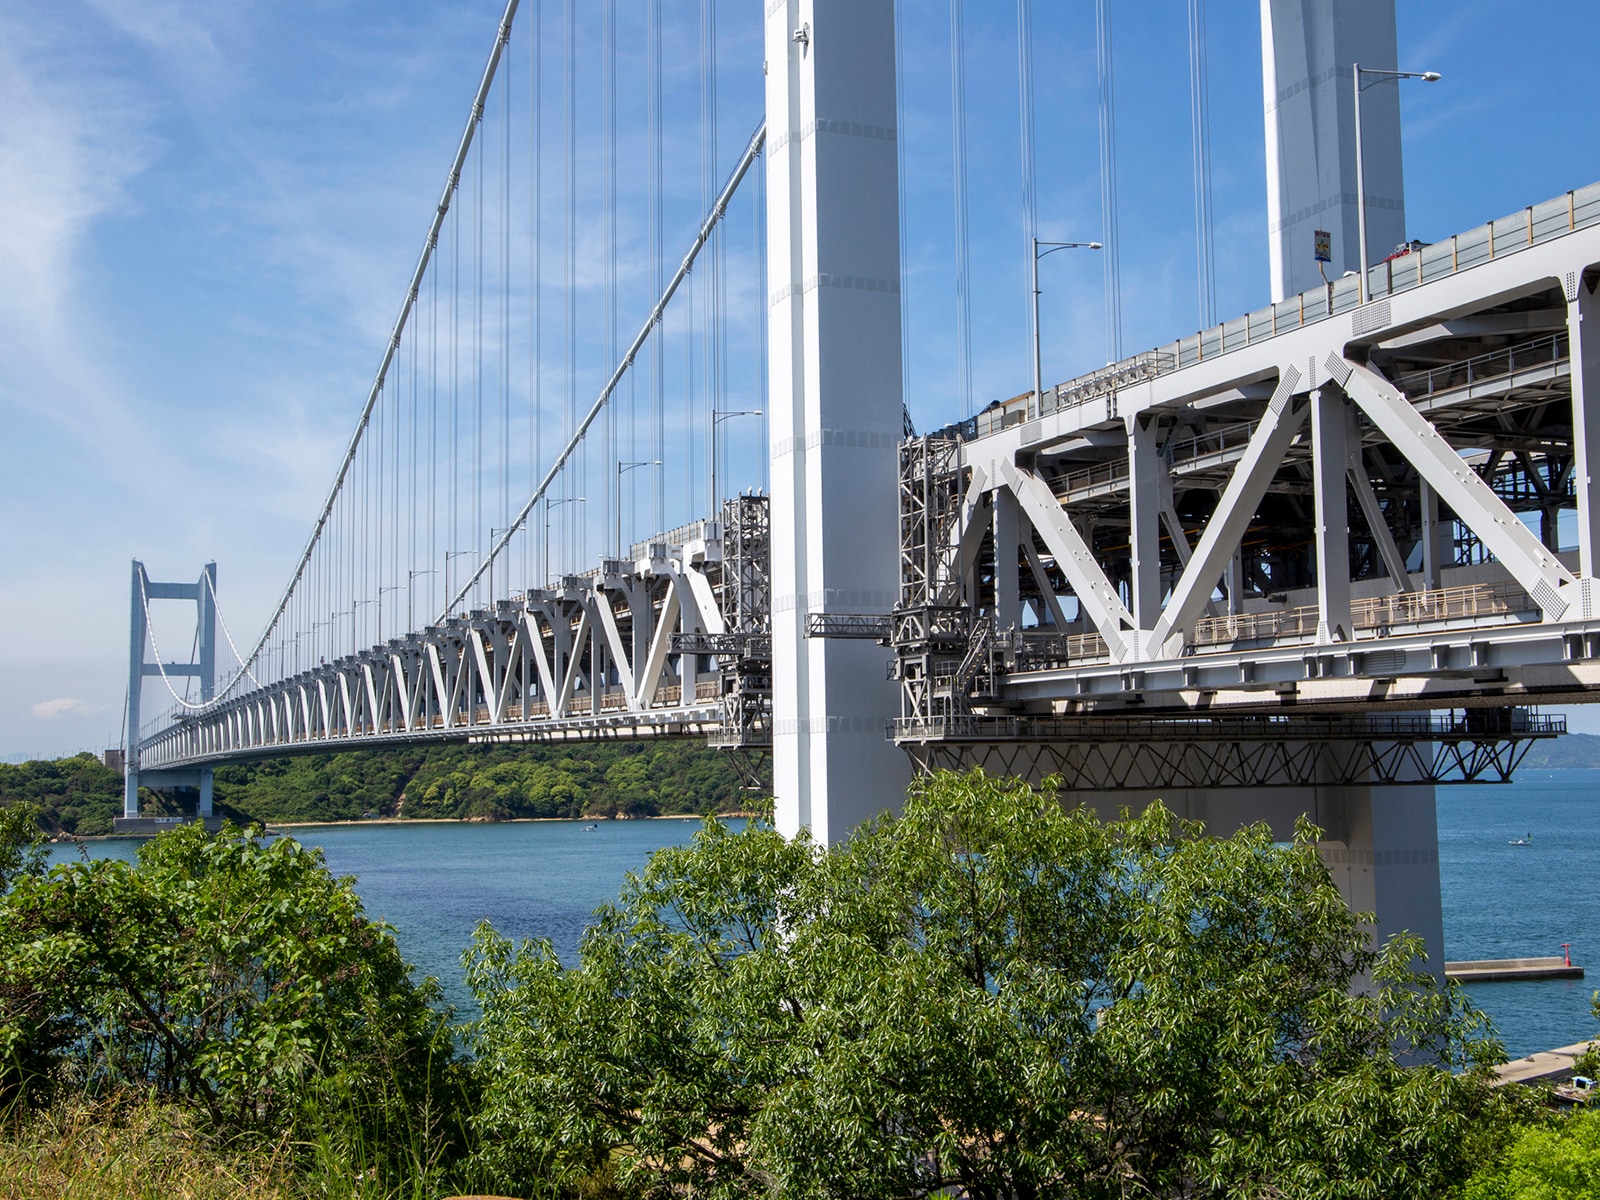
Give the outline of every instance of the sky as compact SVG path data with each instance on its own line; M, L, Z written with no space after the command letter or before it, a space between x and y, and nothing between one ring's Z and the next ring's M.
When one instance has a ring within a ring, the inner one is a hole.
M368 388L434 209L501 11L493 0L12 0L0 7L0 630L0 758L51 755L118 744L126 679L129 560L142 558L156 579L191 580L216 559L223 619L241 643L260 630L304 545ZM1018 103L1016 5L1010 0L966 0L964 32L973 345L970 401L955 370L949 8L945 0L902 0L909 406L923 429L1030 387ZM1591 0L1398 0L1401 66L1444 76L1401 93L1409 235L1430 242L1600 178L1600 145L1581 97L1600 53L1600 11ZM1130 354L1198 327L1185 0L1113 0L1123 349ZM1250 311L1268 300L1258 4L1209 0L1207 21L1218 317ZM761 115L759 3L717 5L716 157L708 176L701 153L697 3L665 0L666 260L676 263L698 218L706 181L726 174ZM1040 236L1087 241L1102 236L1092 0L1034 0L1035 152ZM641 164L646 164L641 3L620 4L618 324L631 330L652 298ZM1042 265L1045 377L1060 380L1106 361L1107 331L1098 258L1066 252ZM597 89L581 74L577 312L599 313L604 287L595 188L602 157ZM753 385L753 203L742 198L729 231L730 407ZM737 487L758 485L759 432L752 420L724 427ZM575 46L590 68L597 63L599 4L580 0ZM600 341L584 335L573 370L580 392L604 375ZM559 37L561 0L543 0L545 35ZM546 78L542 99L558 136L560 91ZM1575 712L1575 727L1600 730L1600 720ZM519 40L537 5L524 0Z

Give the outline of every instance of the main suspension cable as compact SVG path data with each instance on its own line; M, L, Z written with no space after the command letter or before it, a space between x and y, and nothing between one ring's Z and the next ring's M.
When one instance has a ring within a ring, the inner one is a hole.
M461 601L519 529L580 445L593 422L603 410L653 331L661 322L669 302L691 272L697 258L725 214L729 203L763 147L766 132L764 120L751 138L711 210L703 221L688 251L601 391L571 434L562 450L508 528L502 532L489 553L441 612L438 621L443 621L451 609Z

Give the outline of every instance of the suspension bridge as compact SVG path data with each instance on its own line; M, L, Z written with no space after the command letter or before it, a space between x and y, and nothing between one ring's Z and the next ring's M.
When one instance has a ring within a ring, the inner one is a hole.
M736 756L772 755L779 827L833 841L901 793L912 769L969 765L1059 781L1067 799L1107 808L1155 797L1217 829L1308 814L1326 831L1325 860L1354 905L1441 945L1434 787L1508 780L1530 745L1565 728L1532 706L1588 702L1600 694L1600 473L1587 419L1600 416L1600 185L1574 190L1427 246L1406 240L1400 147L1393 6L1340 15L1275 0L1262 9L1273 303L1216 324L1205 143L1204 4L1190 4L1200 332L1126 356L1118 343L1114 157L1103 158L1109 366L992 402L937 431L917 433L904 406L903 177L896 6L888 0L775 0L765 6L759 67L765 103L731 169L717 168L715 4L699 7L701 160L694 220L668 245L662 2L652 0L624 72L614 2L602 8L600 139L579 146L574 5L508 3L380 365L305 549L260 636L240 642L221 615L214 564L194 583L155 582L133 564L125 820L138 823L139 787L193 787L208 814L213 767L254 757L444 740L490 743L695 735ZM1028 4L1018 5L1024 225L1033 262L1054 245L1036 240ZM640 190L616 154L622 77L642 89L651 150ZM154 642L153 602L196 605L194 660L179 664ZM640 262L619 261L617 222L636 191L649 245ZM1099 3L1103 150L1110 155L1110 13ZM965 210L957 187L956 308L968 305ZM597 240L577 182L598 144ZM156 676L174 703L146 723L141 685ZM579 311L578 278L601 274L602 311ZM970 390L970 326L956 336L958 382ZM580 341L602 365L584 391Z

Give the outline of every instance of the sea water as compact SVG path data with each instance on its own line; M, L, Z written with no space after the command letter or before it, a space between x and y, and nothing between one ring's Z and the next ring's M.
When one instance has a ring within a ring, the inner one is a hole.
M548 937L563 962L575 962L582 931L596 906L616 900L627 872L642 870L652 849L687 843L700 823L692 818L624 821L558 821L497 824L409 823L299 828L293 832L304 844L320 847L332 872L353 876L368 912L394 925L403 951L418 970L440 978L448 1000L465 1015L474 1010L459 961L479 921L489 921L505 937ZM1438 821L1446 958L1450 960L1555 955L1569 942L1574 961L1597 972L1592 979L1480 984L1470 989L1470 999L1491 1017L1512 1058L1600 1036L1600 1024L1590 1015L1590 998L1600 982L1600 896L1595 885L1600 856L1600 770L1523 771L1512 785L1450 785L1438 789ZM88 843L92 856L132 857L136 843L114 840Z

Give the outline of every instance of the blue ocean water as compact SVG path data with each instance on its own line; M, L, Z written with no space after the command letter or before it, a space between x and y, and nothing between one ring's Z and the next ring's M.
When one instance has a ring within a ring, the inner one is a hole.
M1446 958L1453 960L1560 954L1562 942L1571 943L1573 960L1597 972L1590 980L1481 984L1471 989L1471 1000L1491 1016L1512 1058L1600 1035L1600 1026L1590 1014L1590 998L1600 982L1600 893L1596 887L1596 865L1600 863L1600 770L1523 771L1514 784L1440 787L1438 814ZM301 842L320 847L334 873L354 876L368 911L395 926L403 949L419 971L439 977L451 1002L465 1013L473 1009L461 975L460 958L478 921L487 920L509 937L549 937L563 961L575 961L580 934L595 907L616 898L626 872L641 870L653 848L686 843L699 823L695 819L642 821L540 822L489 825L418 824L317 827L294 831ZM87 844L95 857L132 858L136 842L108 841ZM1529 847L1507 844L1532 834Z
M1586 979L1478 984L1468 990L1474 1003L1492 1018L1512 1058L1600 1036L1600 1025L1589 1012L1600 979L1600 769L1523 770L1511 785L1461 785L1438 788L1437 808L1446 958L1450 960L1556 955L1570 942L1572 960L1589 971ZM1530 838L1529 846L1511 846L1511 840Z

